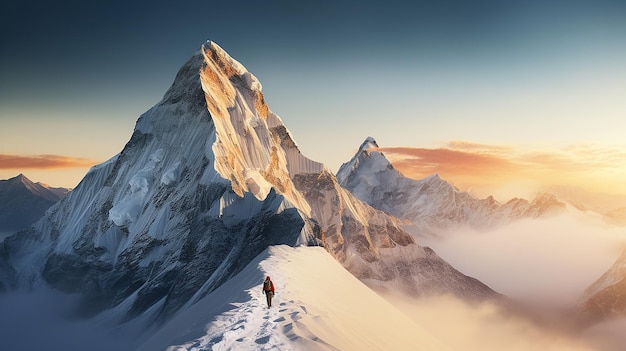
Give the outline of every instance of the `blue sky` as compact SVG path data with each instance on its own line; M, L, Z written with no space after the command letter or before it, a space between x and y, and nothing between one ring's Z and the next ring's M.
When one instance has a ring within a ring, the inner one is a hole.
M277 1L224 3L211 1L67 2L14 2L3 5L3 20L0 24L0 155L56 155L82 160L82 166L16 169L0 165L0 178L5 179L22 172L32 179L58 186L75 186L87 169L85 164L104 161L123 149L138 116L157 102L170 85L178 69L207 38L218 43L260 79L268 106L284 120L304 154L335 169L349 159L366 136L374 136L381 146L441 148L453 141L559 150L578 145L606 145L619 150L626 134L626 7L623 1L453 1Z

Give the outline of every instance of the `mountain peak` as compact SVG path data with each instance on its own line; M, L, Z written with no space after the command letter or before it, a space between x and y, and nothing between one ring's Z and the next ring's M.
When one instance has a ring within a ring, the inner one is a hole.
M16 176L12 178L9 178L8 181L11 182L26 184L34 184L31 180L27 178L24 174L21 173Z
M363 143L361 145L359 149L359 151L361 151L373 148L377 148L379 147L376 141L373 137L367 137Z
M236 75L241 76L250 90L259 92L262 90L262 86L256 77L252 74L239 62L233 58L223 49L216 43L210 40L208 40L202 47L202 52L206 55L210 55L213 61L219 64L220 68L227 72L229 77Z
M341 165L336 175L338 181L343 187L351 175L356 173L356 169L367 169L367 173L373 174L389 170L393 170L394 173L398 173L391 164L381 152L375 151L379 146L373 137L367 137L353 157L347 162Z
M423 178L427 181L430 181L437 182L442 180L438 173L435 173L428 176L425 178Z
M5 232L11 232L19 230L34 222L41 217L48 208L65 196L67 191L63 192L61 188L52 190L38 183L34 183L23 174L20 174L7 180L0 180L0 233Z
M23 174L21 172L20 174L14 177L7 180L6 179L7 185L14 187L22 187L26 189L30 192L36 194L41 191L42 186L39 186L33 182Z
M52 202L56 202L66 195L71 190L64 188L54 188L48 185L39 182L35 183L23 174L21 172L20 174L7 180L3 180L4 184L4 191L11 189L15 190L20 189L25 190L38 197Z

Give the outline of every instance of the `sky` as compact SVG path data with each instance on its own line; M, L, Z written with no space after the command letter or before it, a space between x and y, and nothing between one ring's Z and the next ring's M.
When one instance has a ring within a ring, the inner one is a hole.
M569 185L599 192L626 194L626 61L626 3L617 0L443 1L250 1L226 2L202 1L115 1L93 3L74 1L46 2L11 2L3 4L0 31L0 180L22 173L34 181L56 186L75 187L91 166L105 161L122 150L131 135L137 118L161 99L182 64L207 40L213 40L260 79L268 106L281 117L305 156L326 164L333 172L348 161L366 137L373 136L399 170L416 179L436 172L462 189L482 196L497 191L503 198L544 185Z

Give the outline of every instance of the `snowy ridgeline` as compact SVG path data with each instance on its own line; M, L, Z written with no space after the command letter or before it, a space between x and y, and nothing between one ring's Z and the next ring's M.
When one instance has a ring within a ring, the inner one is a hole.
M471 304L449 295L416 299L408 299L392 289L379 295L349 273L320 247L292 247L280 245L270 247L256 258L241 272L209 295L181 312L139 347L140 351L162 350L173 351L230 350L457 350L473 351L528 350L579 351L618 351L625 340L621 333L589 332L582 334L569 334L559 327L528 318L523 314L516 314L495 303L487 302ZM262 291L262 281L267 274L272 277L276 290L272 308L268 309ZM622 329L626 322L622 321L609 327Z
M400 350L527 351L531 350L574 351L621 351L626 339L623 334L626 321L619 321L600 329L568 336L561 328L538 322L491 303L470 304L449 295L417 299L408 299L390 291L379 296L350 274L320 247L303 247L273 246L265 250L237 275L201 300L182 309L168 323L146 335L131 326L124 326L114 335L96 321L69 321L58 318L73 299L66 295L5 296L0 301L0 344L2 350L46 350L81 351L87 349L97 351L163 350L172 351L244 350ZM272 308L268 310L261 290L262 279L269 274L275 283L276 295Z
M144 351L167 349L172 351L193 350L449 350L443 344L349 273L320 247L303 247L273 246L260 255L236 276L194 305L179 314L138 349ZM270 275L275 284L276 292L272 308L268 309L261 288L265 275Z

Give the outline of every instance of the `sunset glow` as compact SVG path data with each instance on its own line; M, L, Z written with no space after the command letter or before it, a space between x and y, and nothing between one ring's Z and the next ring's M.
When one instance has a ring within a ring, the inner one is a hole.
M439 148L417 148L401 147L383 148L377 149L386 155L397 169L408 177L419 179L435 173L454 184L460 189L482 197L493 195L503 201L513 197L527 197L540 190L552 186L567 186L579 188L592 192L619 194L626 194L626 162L626 148L601 145L587 145L583 144L551 149L520 146L479 144L465 141L452 141Z
M208 1L33 1L3 2L0 35L0 350L129 351L263 350L568 351L626 351L626 0L434 1L430 0ZM263 283L266 277L275 283L269 291Z
M71 157L59 155L38 155L30 156L8 155L4 155L0 154L0 170L17 169L36 169L41 170L52 169L81 168L90 167L100 162L90 159Z

